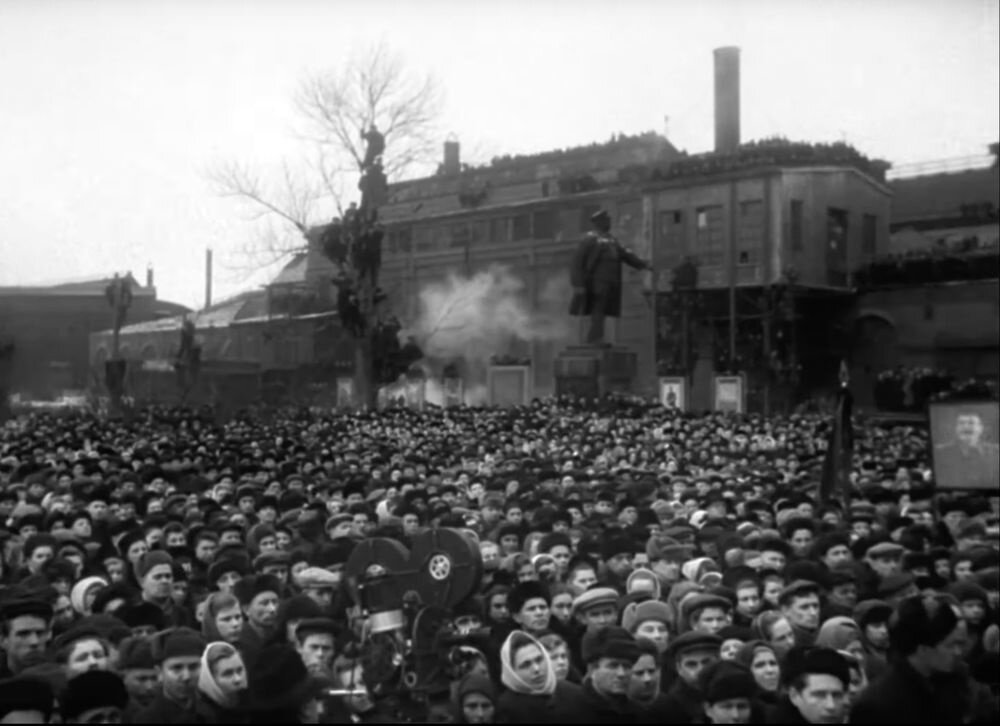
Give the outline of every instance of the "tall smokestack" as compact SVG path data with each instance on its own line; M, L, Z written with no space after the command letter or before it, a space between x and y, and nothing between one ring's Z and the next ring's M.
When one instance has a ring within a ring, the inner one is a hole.
M460 173L460 146L458 141L452 138L444 142L444 155L442 169L443 173L447 175L452 175Z
M205 308L211 307L212 297L212 274L213 254L210 248L206 249L205 266Z
M740 144L740 48L733 46L714 49L714 94L715 152L720 153L734 153Z
M150 288L154 287L154 273L152 265L148 265L146 272L146 287Z

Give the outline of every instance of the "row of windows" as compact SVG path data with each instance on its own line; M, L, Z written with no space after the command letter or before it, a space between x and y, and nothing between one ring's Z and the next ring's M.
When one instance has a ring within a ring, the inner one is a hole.
M591 229L590 217L600 209L600 205L594 204L572 209L549 208L489 219L483 219L423 226L419 225L394 227L388 231L386 239L387 253L392 254L404 254L412 251L423 252L460 248L477 244L498 244L534 240L552 240L560 236L575 237Z
M658 235L661 258L667 267L678 264L685 255L693 254L704 266L717 266L725 263L726 218L722 204L696 208L694 216L695 226L694 243L696 249L688 250L685 233L684 212L679 210L664 211L659 214ZM759 199L740 202L737 226L737 264L744 265L759 263L764 241L764 205ZM845 210L830 208L827 213L828 221L829 255L841 258L846 254L849 229L849 213ZM803 250L805 235L804 202L793 198L789 204L789 217L788 232L791 251ZM874 257L876 253L878 221L877 215L863 214L861 218L861 252L864 257Z

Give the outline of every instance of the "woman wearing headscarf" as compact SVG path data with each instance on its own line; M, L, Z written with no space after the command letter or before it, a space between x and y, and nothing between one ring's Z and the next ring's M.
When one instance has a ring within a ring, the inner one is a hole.
M204 704L211 710L214 716L213 723L239 723L241 714L238 708L247 686L246 668L240 653L229 643L218 641L209 644L202 655L198 681L198 689L202 696Z
M754 677L758 687L758 700L766 706L775 706L779 700L781 679L780 659L774 647L761 640L753 640L744 644L742 648L737 652L735 661L746 667Z
M525 722L548 723L563 723L572 720L574 706L582 693L580 688L566 681L559 681L550 657L541 642L526 633L517 629L508 636L500 650L501 680L505 689L497 701L497 721L510 723Z
M74 611L81 617L92 615L92 605L97 595L101 589L108 587L108 582L104 577L96 576L91 576L79 580L72 588L70 592L70 601Z
M816 645L839 651L847 651L857 658L863 661L866 654L864 648L861 630L857 624L852 618L845 616L838 616L827 619L822 625L817 636Z

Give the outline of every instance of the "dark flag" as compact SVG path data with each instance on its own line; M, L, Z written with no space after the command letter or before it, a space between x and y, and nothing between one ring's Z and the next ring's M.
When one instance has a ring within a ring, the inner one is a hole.
M841 362L839 379L840 383L836 398L835 409L833 416L819 490L819 499L821 503L828 503L832 501L841 501L846 507L849 502L851 488L850 475L852 466L853 444L853 436L852 415L853 401L848 387L849 379L846 362Z

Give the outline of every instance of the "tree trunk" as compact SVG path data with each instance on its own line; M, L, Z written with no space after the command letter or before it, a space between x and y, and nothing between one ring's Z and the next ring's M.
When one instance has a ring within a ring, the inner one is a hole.
M355 405L359 408L365 410L375 410L377 406L377 395L378 387L375 382L373 354L372 333L368 329L363 336L355 339L354 360L354 375Z

